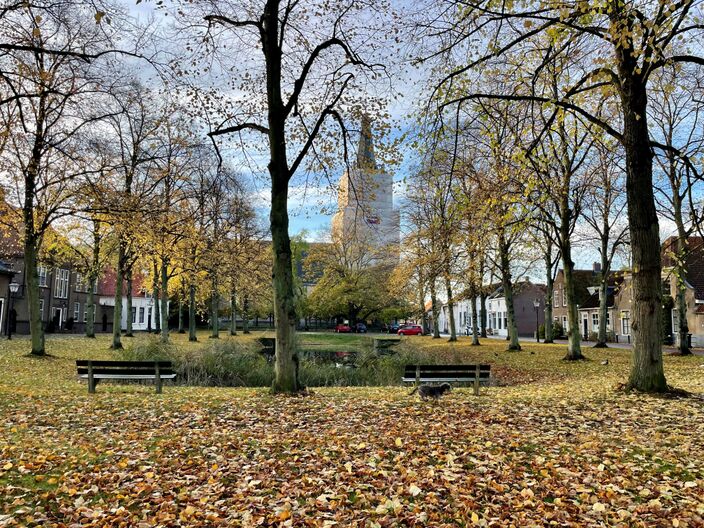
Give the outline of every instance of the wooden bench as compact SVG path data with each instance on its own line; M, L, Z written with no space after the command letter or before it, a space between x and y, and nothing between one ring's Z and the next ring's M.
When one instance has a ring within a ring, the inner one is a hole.
M76 360L78 378L88 380L88 393L95 393L95 387L101 379L126 380L154 380L157 394L162 392L162 380L175 378L176 374L173 370L172 361L112 361Z
M426 383L472 383L474 387L475 396L479 394L479 388L481 384L486 385L490 383L491 375L490 365L483 365L478 364L474 365L406 365L402 382L407 383L421 384Z

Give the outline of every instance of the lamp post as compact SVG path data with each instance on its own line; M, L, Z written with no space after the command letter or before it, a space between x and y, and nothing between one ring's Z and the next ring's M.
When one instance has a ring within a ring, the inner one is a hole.
M534 308L535 308L536 318L536 342L538 343L540 342L539 333L539 312L538 312L540 305L540 301L537 297L533 302Z
M12 331L12 321L11 316L13 309L15 295L19 289L19 284L13 281L9 284L10 297L10 301L7 320L7 339L11 341Z

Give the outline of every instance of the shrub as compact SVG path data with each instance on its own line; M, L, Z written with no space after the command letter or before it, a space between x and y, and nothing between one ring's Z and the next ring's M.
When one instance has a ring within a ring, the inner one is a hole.
M180 348L172 343L163 344L156 335L138 339L132 346L121 353L125 360L171 360L178 375L174 383L182 385L235 387L270 387L273 381L273 367L265 358L256 342L247 343L234 339L211 341L201 346ZM360 346L354 361L346 364L333 361L323 361L315 355L300 361L299 376L304 386L310 387L333 386L383 386L400 385L406 364L434 364L449 363L460 364L467 361L463 351L455 350L442 352L418 350L414 347L401 343L393 348L396 353L379 355L368 346Z
M555 320L554 322L553 320L553 338L564 337L565 335L565 331L560 321Z
M211 341L201 347L183 350L170 343L161 343L157 337L150 337L145 340L139 340L131 347L123 352L123 357L128 360L171 360L178 375L176 384L203 386L270 386L273 380L273 370L263 355L259 353L254 345L249 346L236 340Z

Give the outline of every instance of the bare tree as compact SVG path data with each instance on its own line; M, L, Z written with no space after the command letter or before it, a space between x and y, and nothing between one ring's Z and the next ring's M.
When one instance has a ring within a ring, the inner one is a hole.
M595 144L595 158L585 199L585 205L583 213L584 219L595 235L598 251L600 256L599 313L599 326L595 348L607 347L608 292L610 279L614 262L624 244L628 243L628 226L623 217L626 206L624 172L621 166L619 145L607 137L600 137Z
M506 101L532 101L554 109L555 119L560 109L574 112L596 125L622 144L626 155L628 216L633 257L633 364L627 387L646 392L663 392L668 390L663 368L661 336L661 263L658 221L653 188L653 149L673 152L673 148L653 139L647 112L650 97L649 84L654 73L671 64L704 65L700 47L688 44L701 41L704 29L699 22L704 10L702 0L667 1L663 2L609 0L597 5L576 1L546 3L538 1L499 3L488 0L447 1L437 6L450 16L435 16L438 11L428 6L433 17L428 26L433 35L442 35L434 54L438 56L452 55L456 61L441 82L445 104L451 105L474 99L500 99ZM578 42L580 51L571 57L572 82L556 98L531 91L529 82L522 88L523 79L539 74L543 65L574 51L566 42ZM543 46L543 59L537 67L526 69L522 60L526 45L549 36L549 45ZM599 117L594 107L603 101L593 93L605 93L620 109L620 121L614 124ZM503 68L506 82L498 86L467 83L494 67ZM476 54L465 54L464 42L481 42ZM675 149L673 153L687 162L686 154Z
M270 229L273 248L274 313L276 322L276 346L274 392L294 393L303 389L298 377L298 359L295 342L296 310L288 211L288 193L291 180L311 160L324 160L316 146L337 126L345 141L347 136L340 108L360 106L354 95L354 87L368 75L376 76L381 70L364 61L357 50L371 45L370 32L381 22L373 18L378 9L358 0L349 0L333 4L321 1L285 2L270 0L263 2L244 2L204 0L197 2L183 2L182 9L190 21L199 16L207 23L206 45L211 50L220 50L219 59L232 59L231 43L238 42L237 60L229 71L243 76L232 83L252 95L226 112L224 121L211 132L211 136L239 135L266 141L268 153L268 171L271 183ZM254 61L240 61L241 54L253 57ZM267 87L263 98L260 86ZM308 15L315 12L314 23Z
M112 36L96 23L94 10L87 5L59 2L36 11L33 6L26 4L9 16L7 11L3 12L0 42L9 43L0 48L0 68L5 89L10 93L1 99L0 114L4 129L10 132L5 148L0 152L3 171L7 178L3 185L14 190L10 195L22 211L26 290L30 316L31 354L45 355L44 336L39 309L38 257L44 236L56 220L71 214L75 208L74 198L79 176L90 174L94 169L91 150L85 147L87 139L95 131L91 126L107 115L100 98L106 86L99 68L82 58L82 54L99 54L110 47Z
M701 130L704 117L702 102L701 74L693 66L677 64L661 69L653 77L653 85L648 113L653 126L652 134L661 142L671 148L658 151L655 160L656 193L660 214L675 224L676 243L664 248L666 258L674 263L672 274L677 284L676 305L678 324L678 350L681 355L691 354L688 344L688 332L686 286L688 261L691 250L689 238L696 230L697 222L691 222L697 215L695 206L701 187L701 180L687 161L701 157L704 150L704 135ZM676 153L684 153L686 159Z

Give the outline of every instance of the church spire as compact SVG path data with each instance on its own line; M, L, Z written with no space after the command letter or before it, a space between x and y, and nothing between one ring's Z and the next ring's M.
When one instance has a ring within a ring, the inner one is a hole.
M371 127L371 122L367 114L363 114L361 121L361 134L357 152L357 167L361 169L373 170L377 169L374 152L374 148Z

